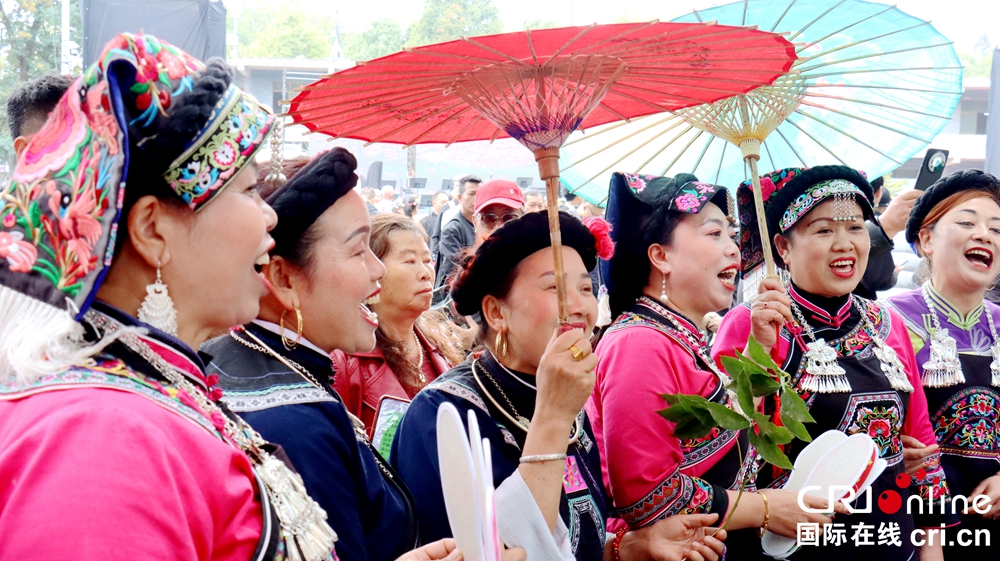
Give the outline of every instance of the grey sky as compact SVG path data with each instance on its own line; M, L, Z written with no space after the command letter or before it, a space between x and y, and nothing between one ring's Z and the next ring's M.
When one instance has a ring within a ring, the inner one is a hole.
M500 11L505 31L520 30L524 22L537 19L557 22L565 25L660 19L666 21L695 10L733 2L725 0L571 0L494 0ZM939 31L954 41L959 51L971 51L977 39L987 33L993 46L1000 42L1000 3L996 0L955 0L945 3L938 0L886 0L886 4L894 4L907 13L931 21ZM422 0L371 0L364 2L353 0L297 0L308 11L333 15L336 9L342 31L362 31L370 22L381 17L392 17L404 27L419 19L423 6ZM227 7L241 2L253 0L226 0ZM272 0L271 4L279 4L296 0ZM774 0L777 6L786 6L786 0Z

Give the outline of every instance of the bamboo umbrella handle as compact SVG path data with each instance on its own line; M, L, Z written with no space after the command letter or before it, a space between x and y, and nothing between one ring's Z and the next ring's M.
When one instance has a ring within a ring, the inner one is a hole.
M559 188L559 147L536 149L534 155L539 168L540 177L546 184L547 201L551 243L553 251L553 258L558 303L559 323L568 324L568 308L566 282L563 260L558 206Z
M744 157L749 164L753 191L753 195L759 232L766 269L766 278L778 279L772 252L770 236L766 222L762 192L757 166L758 155L749 154Z

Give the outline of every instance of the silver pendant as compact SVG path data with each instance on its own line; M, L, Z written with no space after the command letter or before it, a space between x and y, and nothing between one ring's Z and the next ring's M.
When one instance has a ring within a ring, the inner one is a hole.
M158 267L156 281L146 286L147 294L138 311L138 319L143 322L173 336L177 336L176 310L167 290L167 285L162 282L160 271Z
M931 336L930 345L930 359L923 364L921 381L924 387L937 388L954 386L966 382L958 357L956 340L949 335L947 328L937 328Z
M281 525L281 530L287 544L287 553L290 561L327 561L333 559L332 553L337 536L333 529L326 523L327 513L313 500L308 496L301 475L291 471L281 460L260 449L257 473L270 491L269 495Z
M800 387L804 390L815 393L844 393L852 391L846 376L846 371L839 365L837 352L823 339L817 339L807 344L807 350L804 357L806 361L805 372L800 382Z
M895 350L878 338L873 336L875 346L873 350L876 357L880 362L881 368L893 389L909 393L914 390L906 374L905 369Z

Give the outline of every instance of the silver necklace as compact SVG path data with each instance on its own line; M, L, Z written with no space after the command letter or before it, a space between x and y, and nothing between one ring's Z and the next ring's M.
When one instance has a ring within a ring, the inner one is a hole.
M230 418L180 371L169 363L134 333L125 332L117 339L150 364L172 384L187 393L194 401L203 416L209 419L220 415L225 420L224 431L229 440L241 449L253 463L255 472L263 483L280 523L282 534L288 546L289 557L312 561L330 561L337 535L327 522L327 514L307 493L301 476L263 448L269 444L240 417ZM123 325L91 309L84 318L99 332L108 335L120 331Z
M966 382L958 356L956 340L950 336L948 329L942 327L936 310L928 294L926 282L921 288L921 294L932 320L933 328L930 338L930 353L929 358L922 366L922 386L933 388L948 387ZM996 345L996 337L994 336L994 348Z
M308 370L292 360L282 356L274 351L261 340L252 333L247 330L242 330L246 335L253 339L255 343L244 340L237 336L235 330L230 330L230 336L236 341L256 351L269 355L278 360L305 379L317 388L325 393L329 393Z
M510 400L497 382L490 374L487 369L482 368L483 373L498 391L513 413L514 417L503 408L496 400L482 382L477 372L480 368L477 360L472 361L472 370L473 376L477 384L490 401L505 417L519 428L526 433L529 431L531 421L518 413ZM573 435L568 442L569 445L576 443L581 436L583 431L579 416L574 421L573 427L571 431Z
M926 387L948 387L961 384L966 382L960 361L958 357L957 342L950 336L947 328L943 328L938 317L938 313L928 293L928 285L933 286L928 280L921 288L922 296L931 316L934 329L930 339L931 347L929 360L923 364L922 384ZM1000 387L1000 338L997 334L994 320L988 306L984 305L982 313L986 315L992 341L991 350L991 386Z
M802 389L812 393L848 393L852 390L844 369L837 361L838 357L836 350L823 339L816 337L811 326L807 323L801 311L795 301L791 299L791 308L798 324L810 340L804 355L806 363L799 385Z
M673 317L673 313L647 296L641 297L641 303L652 309L671 323L674 328L684 336L688 343L690 350L697 354L713 373L722 381L724 386L728 386L732 381L728 374L719 369L716 365L714 360L706 353L705 346L699 341L678 321Z

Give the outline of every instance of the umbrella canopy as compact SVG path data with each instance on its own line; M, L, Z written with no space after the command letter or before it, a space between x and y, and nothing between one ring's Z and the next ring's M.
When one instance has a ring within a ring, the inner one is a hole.
M870 178L888 173L925 148L949 121L962 92L962 66L950 41L925 22L890 6L858 0L745 0L681 17L677 21L715 20L732 25L757 25L760 29L787 33L788 39L795 42L799 57L791 72L768 87L708 106L651 116L590 131L585 135L574 135L564 146L562 178L587 198L602 200L606 195L612 171L663 175L690 172L708 182L734 186L750 177L749 166L738 146L743 119L766 129L760 152L760 165L770 169L840 163L866 171Z
M795 56L793 46L780 36L751 29L717 25L650 22L536 30L464 39L406 50L344 70L303 88L290 104L289 115L310 129L333 136L400 144L445 143L513 137L520 140L535 133L543 138L530 140L533 146L553 144L546 136L638 116L712 102L772 82L789 69Z
M334 136L403 144L455 142L513 137L533 152L548 194L549 216L560 320L568 318L557 206L559 187L558 150L572 131L621 119L709 103L768 84L787 72L795 58L794 47L781 36L752 29L700 23L666 23L652 22L538 30L462 39L441 44L411 49L345 70L306 86L291 103L289 114L307 128Z

